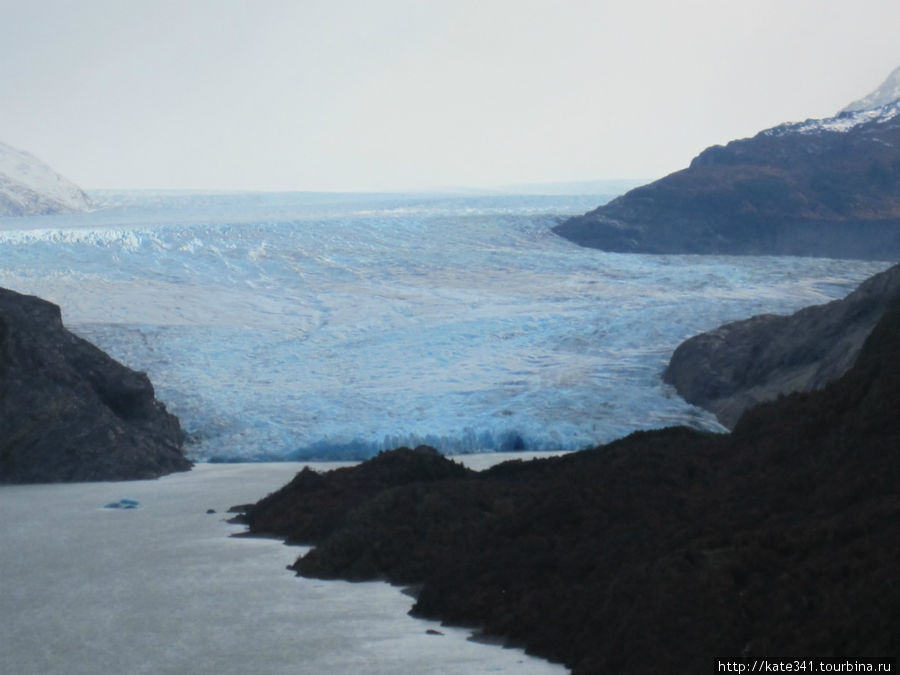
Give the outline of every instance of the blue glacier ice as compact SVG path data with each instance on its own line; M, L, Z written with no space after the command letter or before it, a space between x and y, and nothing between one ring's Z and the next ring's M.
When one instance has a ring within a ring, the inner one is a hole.
M784 313L842 296L887 264L810 258L617 255L578 247L549 231L561 216L584 212L601 202L597 195L281 194L103 193L91 195L106 206L91 213L46 217L0 219L0 285L60 303L67 325L133 368L147 371L160 397L181 420L190 438L188 453L197 460L358 459L401 444L429 443L446 452L576 449L642 429L678 423L718 430L714 417L681 401L659 378L671 352L683 338L728 321L763 312Z

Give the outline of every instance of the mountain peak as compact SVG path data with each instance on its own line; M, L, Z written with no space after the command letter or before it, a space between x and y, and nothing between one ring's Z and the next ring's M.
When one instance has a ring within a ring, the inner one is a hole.
M894 69L884 82L876 89L865 97L850 104L841 110L840 113L847 113L875 109L894 102L900 99L900 67Z
M88 210L91 206L90 199L79 187L59 174L45 163L29 153L0 142L0 216L39 215L62 212Z

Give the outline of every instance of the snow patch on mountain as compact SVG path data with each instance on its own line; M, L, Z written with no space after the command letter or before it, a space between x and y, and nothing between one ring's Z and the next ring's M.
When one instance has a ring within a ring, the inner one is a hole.
M803 122L785 123L763 132L765 135L776 136L795 134L807 135L827 132L846 133L864 124L872 123L881 124L889 121L900 115L900 99L893 102L874 109L843 112L833 118L807 120Z
M0 142L0 217L5 216L39 215L64 212L81 211L91 208L92 204L88 196L77 186L56 172L46 164L29 153Z
M805 121L784 123L762 133L769 136L781 136L789 134L798 134L807 135L827 132L846 133L864 124L874 123L879 124L887 122L900 115L900 67L897 67L875 91L843 108L836 116L823 119L809 119Z

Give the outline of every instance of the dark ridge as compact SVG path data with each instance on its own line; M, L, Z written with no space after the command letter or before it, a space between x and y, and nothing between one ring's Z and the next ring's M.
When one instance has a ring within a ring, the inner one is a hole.
M786 125L761 132L756 136L705 149L687 168L629 192L584 215L572 218L553 228L556 233L580 245L611 251L665 254L788 255L896 261L900 258L900 115L891 118L887 114L844 131Z

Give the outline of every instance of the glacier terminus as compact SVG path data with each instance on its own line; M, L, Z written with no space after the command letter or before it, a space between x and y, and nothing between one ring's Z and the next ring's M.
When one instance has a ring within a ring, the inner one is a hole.
M568 195L104 192L91 195L101 207L89 212L0 219L0 285L59 303L67 326L129 366L147 372L168 409L178 415L189 437L187 455L196 460L361 459L395 446L428 443L447 453L525 450L571 450L614 439L633 430L679 424L719 430L712 415L686 404L660 378L672 350L685 338L728 321L764 312L786 312L846 295L860 281L886 267L886 263L810 258L616 254L576 246L550 230L563 218L596 206L598 194Z

